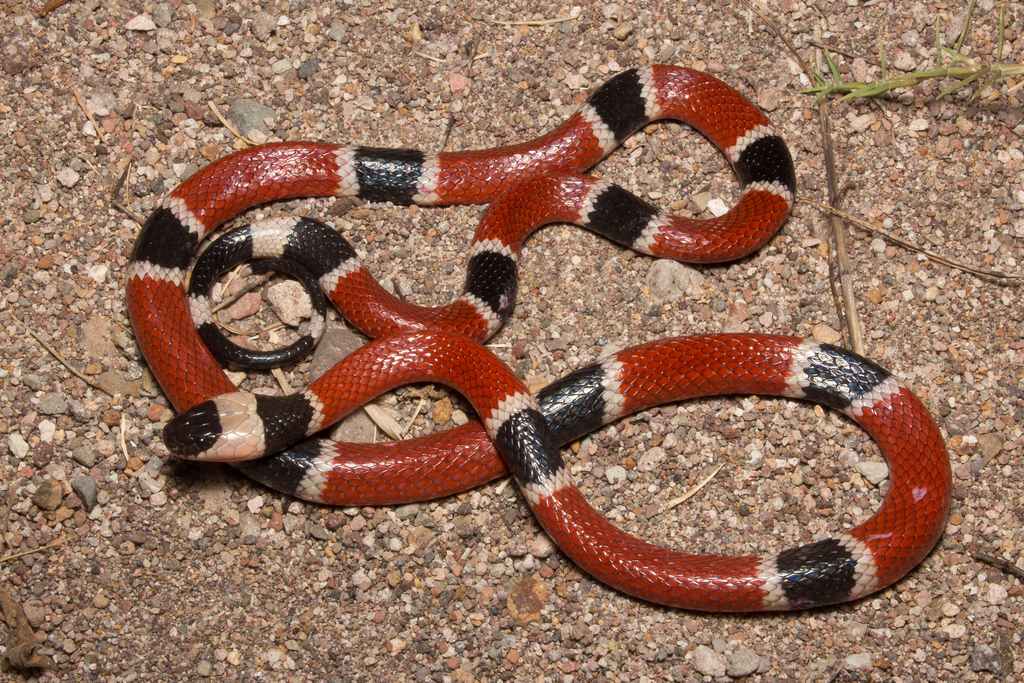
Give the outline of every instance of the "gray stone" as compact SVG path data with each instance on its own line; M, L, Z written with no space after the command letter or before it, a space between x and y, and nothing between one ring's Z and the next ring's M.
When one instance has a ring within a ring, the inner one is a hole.
M328 32L328 38L332 41L341 43L344 39L347 32L347 26L339 22L333 22Z
M271 33L277 28L277 20L272 16L264 12L260 12L255 15L252 20L252 30L261 41L265 41L269 38Z
M46 415L58 415L67 414L69 407L68 402L58 393L52 392L46 394L40 398L38 405L39 412Z
M605 472L605 477L610 484L617 484L627 480L627 471L622 467L617 465L608 468Z
M30 600L24 603L22 607L27 621L32 628L38 628L45 622L46 608L40 600Z
M168 26L172 19L173 13L173 7L168 3L159 3L154 5L151 16L154 22L158 27L165 28Z
M645 278L652 297L665 301L679 301L689 292L695 288L700 287L705 278L700 272L689 266L667 259L659 259L652 264Z
M857 471L863 476L872 484L876 486L888 477L888 467L886 463L882 462L867 461L858 463L856 466Z
M276 110L248 99L236 99L230 108L227 115L229 120L241 134L247 136L251 130L257 130L269 136L271 129L267 122L269 120L275 125L279 117Z
M998 675L1002 673L1003 669L1003 661L999 653L995 649L988 645L983 643L977 645L972 653L970 662L971 670L975 672L988 672Z
M748 648L742 648L727 657L727 675L734 678L741 678L752 674L757 671L760 664L760 657L752 650Z
M72 459L74 460L84 467L91 468L96 464L97 458L93 449L87 446L82 446L72 450L71 455Z
M70 485L72 490L82 502L87 512L91 511L97 502L97 485L95 480L91 476L83 475L72 480Z
M395 509L395 514L397 518L402 520L414 518L419 512L422 507L418 504L407 504L399 507Z
M861 653L853 654L846 657L845 662L847 668L854 671L870 671L873 667L873 656L869 653L863 652Z
M297 70L297 74L300 79L305 80L307 79L319 71L320 65L318 60L314 57L301 64Z

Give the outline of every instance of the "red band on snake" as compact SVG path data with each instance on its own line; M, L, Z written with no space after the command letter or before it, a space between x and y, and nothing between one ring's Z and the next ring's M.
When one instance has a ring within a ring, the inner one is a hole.
M563 402L584 417L552 430L550 413L536 404L512 373L484 349L459 336L437 332L398 333L367 346L296 398L276 400L239 395L202 402L233 389L188 322L189 309L182 283L199 241L217 225L254 204L293 196L357 194L372 199L426 203L489 202L514 185L522 200L503 199L490 207L498 235L474 240L475 253L495 262L514 258L518 245L535 226L555 220L626 226L628 240L658 254L674 231L695 260L720 260L751 252L778 230L792 205L795 178L788 152L763 115L719 80L684 68L652 66L618 75L595 92L581 110L553 133L521 145L480 152L426 155L406 150L378 150L295 143L255 148L217 161L179 186L149 218L133 253L128 282L129 310L141 347L174 406L195 409L173 421L166 439L173 450L201 457L211 442L226 438L229 457L251 457L301 438L283 422L310 433L373 394L404 382L431 379L450 383L470 399L548 533L584 570L625 592L668 605L709 610L785 609L850 600L894 582L925 556L940 535L949 503L949 467L941 437L920 403L880 367L839 350L793 339L736 335L664 341L628 350L558 387L584 402ZM708 393L766 393L819 400L847 412L875 437L890 462L891 486L882 508L867 523L839 537L765 557L719 558L682 555L635 540L614 528L580 497L557 450L558 439L652 403ZM597 180L573 176L592 165L636 128L655 118L678 118L698 128L728 155L746 189L737 206L712 229L674 224L627 199L609 200L620 192ZM480 297L470 281L456 329L483 339L501 323L504 308L493 290ZM440 443L487 476L498 470L481 434L468 426ZM407 310L353 322L374 334L393 333L411 317L420 328L437 324ZM353 505L333 496L344 487L327 474L300 486L306 498ZM251 472L282 473L292 459L245 466ZM397 489L396 501L410 493L402 480L378 485ZM666 375L658 382L643 379L657 365ZM333 281L346 291L353 268ZM532 196L551 196L535 207ZM723 241L716 230L733 233ZM448 492L435 487L426 496Z

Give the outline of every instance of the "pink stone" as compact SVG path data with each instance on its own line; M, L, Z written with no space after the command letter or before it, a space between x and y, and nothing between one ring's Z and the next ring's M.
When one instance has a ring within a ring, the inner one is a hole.
M469 82L466 76L459 73L454 73L449 76L449 86L452 94L460 92L466 88Z

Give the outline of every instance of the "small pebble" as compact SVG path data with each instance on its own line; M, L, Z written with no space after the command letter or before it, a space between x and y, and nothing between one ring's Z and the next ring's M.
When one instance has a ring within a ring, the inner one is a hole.
M863 652L850 655L846 657L845 662L847 668L854 671L870 671L874 664L872 654Z
M999 652L987 644L981 643L976 646L971 656L970 663L971 671L978 672L988 672L998 675L1002 673L1004 664Z
M700 645L694 650L692 663L695 669L700 673L706 676L720 677L726 675L728 663L725 656L704 645Z
M855 467L858 472L863 476L872 484L876 486L888 477L888 466L885 462L868 461L858 462Z
M627 478L627 471L621 466L616 465L608 468L605 472L605 477L609 483L615 485L624 482Z
M42 509L50 511L55 510L61 503L63 496L63 491L61 486L57 481L48 478L41 483L31 498L34 504Z
M437 401L434 405L432 413L432 419L435 424L440 426L445 425L451 420L453 413L452 404L450 399L446 397Z
M73 188L78 182L81 176L73 169L66 167L59 172L56 177L59 183L66 188Z
M18 432L13 432L8 437L8 444L12 452L19 460L25 458L29 450L29 446L25 439Z
M521 626L540 619L541 611L544 607L549 591L542 581L534 577L524 577L517 582L509 592L506 605L510 615Z
M97 493L98 493L96 481L90 475L82 475L73 479L70 484L72 490L79 498L87 511L91 511L95 506L97 502Z
M139 14L125 23L125 29L133 31L139 31L146 32L155 30L157 26L149 15L145 14Z
M760 664L760 657L752 650L748 648L741 648L727 657L727 675L734 678L741 678L752 674L757 671Z

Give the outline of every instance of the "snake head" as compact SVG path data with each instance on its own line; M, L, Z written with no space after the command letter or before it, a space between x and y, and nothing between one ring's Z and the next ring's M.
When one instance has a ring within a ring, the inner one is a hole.
M163 432L163 438L166 446L176 457L192 460L217 461L236 461L256 459L266 454L266 431L256 397L242 392L234 392L205 401L178 415L167 424Z

